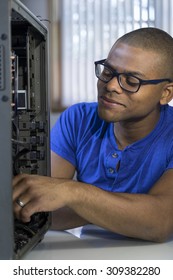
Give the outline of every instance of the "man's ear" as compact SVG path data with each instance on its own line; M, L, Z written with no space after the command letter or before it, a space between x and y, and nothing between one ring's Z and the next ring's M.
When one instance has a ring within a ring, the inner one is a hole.
M173 98L173 83L170 83L168 84L164 87L160 101L161 106L162 105L165 105L169 103Z

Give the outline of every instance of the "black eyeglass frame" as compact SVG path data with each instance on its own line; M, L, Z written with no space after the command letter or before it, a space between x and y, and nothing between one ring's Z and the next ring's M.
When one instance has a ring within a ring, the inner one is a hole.
M122 89L131 93L135 93L140 89L141 85L154 84L158 84L166 81L170 83L173 82L173 80L172 80L168 78L157 79L145 80L141 79L138 77L129 73L119 73L106 64L105 63L106 59L101 59L103 60L96 61L94 62L95 66L95 71L96 77L100 80L105 83L107 83L115 77L117 77L118 82L120 86ZM122 74L128 76L136 78L139 82L138 88L134 91L131 91L126 89L122 86L121 81L119 78L120 74L121 76ZM97 65L99 64L105 66L111 71L112 75L108 81L102 80L97 74Z

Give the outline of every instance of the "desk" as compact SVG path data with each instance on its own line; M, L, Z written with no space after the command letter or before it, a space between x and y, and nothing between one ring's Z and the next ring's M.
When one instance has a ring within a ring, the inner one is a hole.
M76 229L71 231L67 231L63 232L59 231L48 231L43 239L32 251L25 255L23 259L32 260L45 260L43 259L52 260L98 260L148 260L173 260L173 238L164 243L156 243L123 237L93 226L84 226L86 227Z

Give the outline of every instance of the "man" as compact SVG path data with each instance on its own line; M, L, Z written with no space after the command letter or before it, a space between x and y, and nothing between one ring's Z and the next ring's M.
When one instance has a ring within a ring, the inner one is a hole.
M17 217L25 222L29 221L32 214L41 211L53 211L53 229L65 229L80 226L91 223L126 236L159 242L166 240L173 234L173 108L168 105L173 97L173 38L163 31L155 28L143 28L131 32L121 37L113 46L105 60L95 62L96 72L98 79L98 103L83 103L75 105L65 111L61 116L52 131L52 178L24 174L14 177L14 210ZM76 170L77 174L77 181L72 180ZM19 206L16 202L17 198L24 204Z

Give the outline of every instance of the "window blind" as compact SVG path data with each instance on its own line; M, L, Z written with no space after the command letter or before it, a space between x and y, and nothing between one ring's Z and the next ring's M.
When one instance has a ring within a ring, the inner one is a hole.
M61 90L60 94L61 105L63 108L79 102L91 102L97 100L97 80L94 71L94 61L99 59L106 58L111 47L118 37L129 31L142 27L154 26L167 30L171 35L173 27L171 23L172 13L172 0L84 0L60 0L61 5L60 20L60 33L61 51L60 55L61 63L60 76Z

